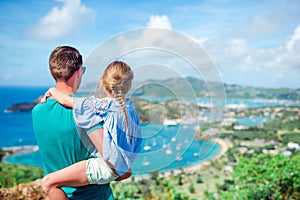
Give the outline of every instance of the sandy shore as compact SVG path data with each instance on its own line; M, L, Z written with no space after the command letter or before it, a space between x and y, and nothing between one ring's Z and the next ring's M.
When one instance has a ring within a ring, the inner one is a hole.
M204 166L209 165L211 160L214 160L219 158L224 154L225 154L228 149L229 144L228 143L228 142L222 139L218 138L214 138L209 140L209 141L213 142L218 145L219 145L220 148L218 153L213 157L198 164L197 164L190 166L183 167L183 170L187 173L195 172L196 171L200 169ZM11 156L26 154L38 151L38 146L34 145L27 145L29 146L24 146L6 147L2 147L1 149L9 151L12 151L12 154L5 156L2 158L2 162L5 162L5 158ZM167 173L169 172L165 172L165 175L169 174ZM145 178L146 175L141 175Z
M213 142L218 145L219 145L219 152L211 158L205 161L198 164L196 164L192 166L188 166L181 168L183 169L185 173L192 173L199 170L200 169L204 166L209 165L211 160L214 160L219 158L226 153L227 149L228 151L229 144L228 142L219 138L214 138L209 140L209 141ZM5 158L11 156L25 154L34 152L38 151L38 146L18 146L14 147L2 147L3 150L7 150L12 151L12 154L5 156L2 158L2 162L5 162ZM144 174L146 175L135 175L135 181L139 180L140 179L150 179L150 175L148 174ZM171 173L171 171L167 171L162 174L159 175L161 176L168 177ZM181 170L177 169L179 170L173 170L173 174L181 173ZM130 179L126 179L128 180L124 180L121 182L129 182L132 180Z
M226 153L229 147L229 143L226 141L222 139L218 138L214 138L207 141L213 142L218 145L219 145L220 148L217 154L216 154L211 158L208 159L203 162L191 166L187 166L182 168L185 173L192 173L199 170L200 169L204 166L209 165L211 160L214 160L219 158ZM143 179L150 179L150 175L149 174L145 174L143 175L135 175L135 181ZM164 173L160 173L159 177L168 177L170 174L171 176L171 171L165 171ZM174 174L179 174L181 173L181 169L174 169L176 170L172 170ZM130 182L130 179L126 179L128 180L123 180L123 182ZM196 138L199 140L203 140L204 139Z
M198 164L192 166L188 166L183 168L185 172L193 172L198 170L202 168L202 167L207 165L210 164L210 161L213 160L220 158L222 155L226 153L229 147L229 143L224 140L219 138L214 138L209 140L209 141L214 142L220 146L219 152L213 157L205 161Z

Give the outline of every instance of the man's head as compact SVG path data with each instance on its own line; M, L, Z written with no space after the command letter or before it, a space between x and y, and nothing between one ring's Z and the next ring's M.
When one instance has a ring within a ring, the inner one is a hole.
M67 82L73 75L77 70L81 68L83 62L82 61L82 57L78 50L72 47L68 46L59 46L53 50L50 56L49 61L50 71L52 75L56 82Z

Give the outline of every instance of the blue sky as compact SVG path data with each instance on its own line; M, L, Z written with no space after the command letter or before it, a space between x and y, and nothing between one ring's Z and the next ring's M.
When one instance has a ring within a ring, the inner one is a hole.
M85 58L101 43L117 34L139 28L153 27L171 30L181 33L191 38L204 48L215 64L223 81L227 83L261 87L268 87L277 88L281 87L300 88L300 0L279 0L275 1L265 0L242 1L218 0L207 1L195 0L165 0L161 1L155 0L106 1L84 0L45 0L41 1L31 0L0 0L0 85L22 85L35 86L44 85L48 86L54 84L48 69L48 60L50 52L58 45L71 45L77 47Z

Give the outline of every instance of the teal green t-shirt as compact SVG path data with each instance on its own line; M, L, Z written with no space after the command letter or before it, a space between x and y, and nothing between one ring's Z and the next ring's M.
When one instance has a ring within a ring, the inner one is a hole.
M91 142L85 132L77 131L73 117L72 109L66 108L53 99L48 98L46 103L42 104L37 104L34 108L32 112L33 126L39 149L44 165L44 169L45 175L66 167L79 161L88 159L90 156L90 151L86 148L92 148ZM69 198L72 199L88 200L113 199L112 191L109 184L103 185L89 185L75 188L67 187L63 188Z

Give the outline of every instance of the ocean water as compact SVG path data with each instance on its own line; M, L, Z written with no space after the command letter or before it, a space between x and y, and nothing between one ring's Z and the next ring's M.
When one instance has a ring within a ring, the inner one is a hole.
M186 124L170 127L166 127L161 123L152 123L150 124L143 124L142 128L143 134L143 145L141 153L133 165L133 171L136 173L147 173L154 170L166 170L175 169L181 167L190 166L204 161L216 155L220 149L218 145L209 141L199 141L194 138L195 134L195 127L202 124ZM43 94L49 88L43 87L0 87L0 126L1 130L0 139L0 147L8 147L30 145L36 145L36 141L33 130L31 116L31 112L19 112L5 113L4 110L14 103L31 102ZM42 166L42 162L38 151L30 154L19 155L6 158L7 162L17 163L38 166ZM234 102L238 104L241 102L251 107L251 105L257 105L257 102L253 102L250 100L245 101L241 100L241 101L230 101L230 103ZM244 124L254 125L253 120L241 119L240 121ZM269 106L274 105L271 101Z
M299 100L298 102L287 100L283 100L269 99L270 100L263 99L249 99L231 98L227 98L217 103L215 101L215 106L221 105L221 107L224 100L225 106L225 107L232 108L243 107L250 108L254 108L270 106L300 106ZM215 100L217 99L213 99L205 97L200 97L202 98L181 98L186 101L203 106L205 106L209 107L213 105L213 100L217 101ZM174 99L176 98L170 97L155 97L141 96L140 98L150 101L154 102L165 101Z
M4 110L8 108L12 104L16 103L29 102L33 101L43 94L48 88L34 87L0 87L0 131L1 129L0 138L0 147L6 147L28 145L35 145L36 141L33 132L31 117L31 113L27 112L5 113Z

